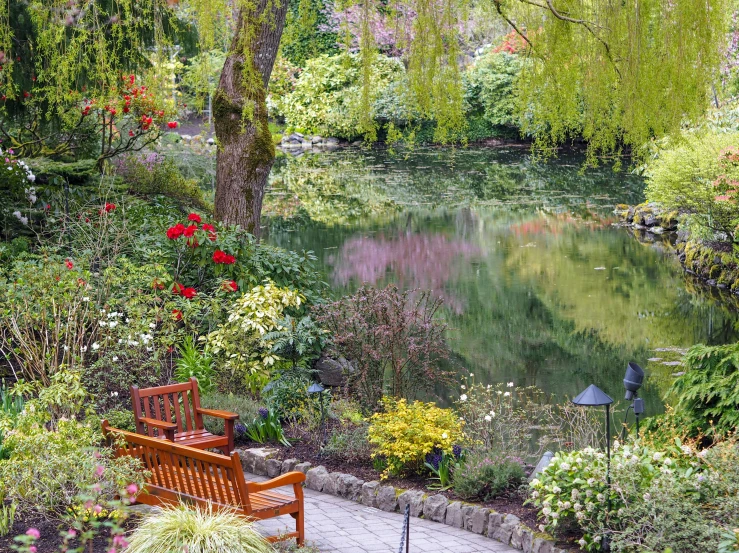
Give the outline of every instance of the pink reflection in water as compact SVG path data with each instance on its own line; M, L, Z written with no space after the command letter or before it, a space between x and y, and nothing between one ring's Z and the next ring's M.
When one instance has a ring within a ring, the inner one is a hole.
M441 234L426 234L410 233L388 238L384 236L351 238L344 243L337 258L330 258L328 262L334 266L333 279L337 285L346 285L352 281L376 285L392 272L391 281L400 288L433 290L453 310L458 314L464 310L463 302L449 294L444 288L454 275L455 262L459 262L459 258L467 260L480 255L479 248L461 240L452 240Z

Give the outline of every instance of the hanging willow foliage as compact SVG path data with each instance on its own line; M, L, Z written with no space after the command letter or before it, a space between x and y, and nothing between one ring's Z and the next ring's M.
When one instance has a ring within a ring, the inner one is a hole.
M637 148L654 136L667 134L700 117L708 105L711 87L717 76L730 14L729 0L483 0L526 40L529 60L517 86L523 131L535 135L538 146L545 151L579 134L589 141L591 157L620 151L625 146ZM122 71L149 66L152 58L173 47L177 23L170 0L79 0L9 0L0 4L0 92L10 103L23 100L22 94L30 89L50 113L78 100L80 91L102 94L115 87ZM471 0L337 0L339 9L354 7L361 12L361 37L359 45L364 65L361 130L372 140L377 134L370 114L373 95L370 68L375 49L370 26L378 11L392 15L407 69L409 106L422 118L436 121L436 140L452 141L464 127L461 76L461 30L468 24ZM192 16L202 50L215 46L231 12L240 12L232 51L243 51L243 59L248 61L257 28L269 22L285 0L269 0L264 8L253 0L190 0L175 9ZM263 79L252 60L239 67L246 99L263 97ZM256 104L246 100L241 108L245 119L251 118ZM17 63L28 55L32 64Z

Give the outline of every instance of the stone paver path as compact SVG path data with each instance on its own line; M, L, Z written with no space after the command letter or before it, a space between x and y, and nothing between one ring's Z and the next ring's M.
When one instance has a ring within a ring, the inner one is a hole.
M321 553L396 553L399 546L404 516L399 513L391 513L368 507L352 501L331 495L304 489L306 516L305 528L307 541L318 548ZM413 517L410 517L410 553L470 553L483 552L506 553L519 553L521 552L490 538L443 524ZM294 531L294 521L289 515L258 522L266 534L276 534L280 532ZM247 480L262 481L267 478L246 474ZM286 488L285 492L291 495L291 488Z

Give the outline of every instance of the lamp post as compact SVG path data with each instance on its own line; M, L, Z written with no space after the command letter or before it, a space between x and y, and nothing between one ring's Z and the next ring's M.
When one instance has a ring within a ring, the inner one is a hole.
M610 512L610 490L611 486L610 473L611 452L610 451L610 405L615 401L595 385L592 384L572 400L573 404L580 406L605 406L606 420L606 438L607 460L607 485L608 489L607 500L607 513Z
M325 415L323 397L323 393L326 389L319 383L313 383L307 390L308 394L318 394L319 398L320 407L321 413L320 426L321 444L323 445L325 438L325 429L324 425Z
M643 399L638 397L638 391L642 385L645 374L643 369L637 364L629 361L623 381L624 386L626 390L625 399L633 402L627 409L624 421L625 424L628 414L628 410L633 409L636 420L636 437L639 438L639 417L644 411L644 404ZM622 437L625 437L626 427L624 423Z

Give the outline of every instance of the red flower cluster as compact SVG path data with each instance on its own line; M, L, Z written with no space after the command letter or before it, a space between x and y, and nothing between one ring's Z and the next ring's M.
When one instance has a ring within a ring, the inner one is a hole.
M65 261L65 265L69 270L73 269L74 265L72 261L70 259L66 259Z
M217 235L215 231L215 227L207 223L202 225L202 230L208 232L208 236L209 240L214 241L217 239Z
M181 320L183 316L182 311L178 309L174 309L172 312L174 319L179 321L180 320Z
M192 299L197 295L197 291L192 287L186 287L179 283L174 283L172 290L173 294L182 296L188 299Z
M227 292L234 292L238 290L239 289L238 285L235 281L231 280L232 281L224 281L222 284L222 289Z
M176 129L178 125L178 123L174 121L171 121L167 123L167 124L170 129Z
M114 204L110 203L106 203L101 211L101 215L103 212L108 213L109 213L115 210L117 206Z
M193 224L186 227L184 228L183 235L186 237L190 237L194 236L194 234L198 229L197 225Z
M182 223L179 223L174 226L169 228L166 232L167 237L171 240L176 239L183 235L185 228Z
M228 265L236 263L236 258L233 256L224 252L218 249L213 253L213 261L218 264L224 264Z
M197 223L201 223L202 221L200 216L196 213L190 213L188 216L188 220Z

